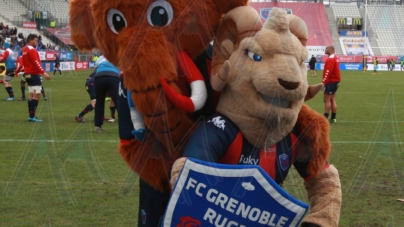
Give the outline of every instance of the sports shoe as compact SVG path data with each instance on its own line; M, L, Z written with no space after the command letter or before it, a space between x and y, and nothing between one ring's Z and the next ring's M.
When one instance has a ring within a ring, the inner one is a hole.
M84 121L83 117L78 115L78 116L75 117L75 120L79 123L85 123L85 119Z
M101 127L97 126L95 128L95 132L103 132L103 129Z
M25 101L27 99L24 97L22 97L17 100L19 101Z
M9 97L4 100L8 101L14 101L16 99L13 97Z
M44 100L45 101L49 100L48 99L45 95Z
M335 123L338 121L335 119L329 119L329 123L332 123L330 124Z
M115 122L115 120L116 119L112 118L107 121L111 123Z
M28 121L33 122L42 122L43 120L36 118L38 117L34 117L32 118L28 118Z

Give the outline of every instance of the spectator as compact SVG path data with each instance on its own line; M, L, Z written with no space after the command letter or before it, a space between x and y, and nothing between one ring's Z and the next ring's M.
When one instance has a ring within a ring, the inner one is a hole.
M388 71L390 71L391 67L391 63L390 59L387 59L387 63Z
M316 72L315 67L316 63L316 59L314 55L313 54L309 62L309 63L311 74L311 76L316 76Z

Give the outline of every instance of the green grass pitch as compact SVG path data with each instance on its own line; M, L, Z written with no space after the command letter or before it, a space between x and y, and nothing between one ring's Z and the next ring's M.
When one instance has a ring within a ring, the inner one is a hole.
M7 95L3 87L0 93L0 171L0 226L137 226L138 183L136 175L132 173L117 152L118 138L117 122L113 123L104 122L104 133L95 133L93 122L94 111L83 117L88 121L82 124L76 123L74 118L90 101L84 86L85 80L91 71L66 72L62 78L58 74L49 81L43 82L49 101L40 100L36 115L45 121L41 123L28 122L27 102L15 101L4 101ZM397 201L398 197L404 199L404 72L383 72L374 76L371 72L349 71L342 71L342 80L337 95L338 112L336 124L331 125L332 152L330 162L338 168L342 185L343 199L340 222L340 226L402 226L404 222L404 203ZM291 171L283 187L297 198L308 203L302 180L295 171ZM322 93L306 103L322 115L323 109ZM12 82L14 93L18 99L21 95L19 78L14 78ZM321 82L320 70L317 77L308 77L309 83L313 84ZM109 110L107 102L105 112L109 117Z

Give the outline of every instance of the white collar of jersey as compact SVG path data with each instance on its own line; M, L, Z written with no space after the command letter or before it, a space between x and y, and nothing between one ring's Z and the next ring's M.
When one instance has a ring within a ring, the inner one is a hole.
M335 54L333 54L328 57L330 58L334 58L335 56Z

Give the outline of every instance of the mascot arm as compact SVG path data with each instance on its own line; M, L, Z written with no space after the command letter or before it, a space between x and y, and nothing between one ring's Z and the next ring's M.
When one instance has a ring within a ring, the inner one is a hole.
M136 139L140 141L143 141L146 130L145 131L146 128L143 115L139 112L137 110L132 100L132 92L128 90L127 95L127 100L130 111L131 118L134 129L132 132Z
M305 218L302 223L303 227L317 226L324 227L338 227L341 205L342 199L341 186L337 169L333 165L329 165L329 167L321 171L320 174L310 180L306 180L304 184L306 189L310 204L310 212Z
M177 56L179 67L185 75L185 79L191 88L191 97L187 97L182 95L178 93L171 87L169 85L165 78L161 76L161 83L164 90L168 99L172 102L177 106L187 112L194 112L200 110L204 105L206 101L207 97L207 92L203 76L190 57L184 52L178 52Z

